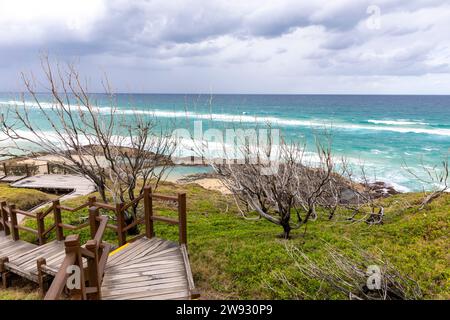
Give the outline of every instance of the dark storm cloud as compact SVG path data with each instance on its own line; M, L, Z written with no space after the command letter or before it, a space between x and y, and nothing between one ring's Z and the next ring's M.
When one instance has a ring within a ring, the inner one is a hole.
M161 71L159 75L170 87L177 75L183 73L189 80L202 73L203 77L191 81L197 86L207 87L212 83L223 84L225 91L231 83L245 91L255 90L262 79L278 79L280 85L294 88L291 77L327 76L331 84L339 76L369 77L379 75L396 77L436 74L444 77L449 71L450 41L446 35L450 27L450 7L445 0L414 1L384 0L374 1L326 0L310 1L287 0L273 1L160 1L88 0L70 1L42 0L38 2L29 0L0 3L0 72L9 76L20 70L37 67L39 51L46 51L60 60L80 60L84 70L104 69L112 74L127 74L132 84L148 81L143 70ZM366 9L374 3L381 11L381 27L376 30L369 29L365 22L370 16ZM240 84L231 80L235 72L253 80ZM2 78L0 82L0 89L8 88L10 82ZM190 90L189 83L173 90ZM123 81L120 77L113 81Z

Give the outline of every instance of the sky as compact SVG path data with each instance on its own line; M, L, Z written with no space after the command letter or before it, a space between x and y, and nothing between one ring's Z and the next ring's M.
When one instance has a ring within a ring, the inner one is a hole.
M39 79L41 73L40 56L47 52L53 61L76 63L82 75L88 79L89 91L102 92L101 80L106 74L115 92L175 93L358 94L450 94L450 1L446 0L332 0L272 0L227 0L192 1L162 0L0 0L0 91L19 91L23 89L20 79L20 72L33 73Z

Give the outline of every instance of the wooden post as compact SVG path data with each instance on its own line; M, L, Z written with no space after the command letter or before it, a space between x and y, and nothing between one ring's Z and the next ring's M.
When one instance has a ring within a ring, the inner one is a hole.
M36 213L37 225L38 237L39 245L41 245L45 244L45 239L44 235L45 229L45 225L44 218L41 217L41 212Z
M89 207L89 215L90 229L91 239L94 239L100 223L99 222L97 219L97 218L99 215L99 208L97 207Z
M56 227L56 240L59 241L63 241L64 239L64 231L62 225L62 218L60 206L60 201L58 200L54 200L52 206L53 206L54 220Z
M86 244L86 249L94 254L94 258L88 258L87 277L88 275L88 287L96 288L96 292L89 294L89 299L100 300L100 293L101 287L99 278L98 261L99 260L97 246L97 242L94 240L89 240Z
M51 174L50 163L48 162L46 163L47 169L47 174Z
M3 165L4 175L7 176L7 168L6 163L3 163Z
M78 292L80 296L81 300L86 300L86 293L84 273L83 262L81 252L79 235L68 235L65 241L65 252L69 254L70 253L74 253L76 257L75 261L75 265L77 265L80 269L80 281L81 287L79 291Z
M46 290L45 286L44 275L42 268L43 265L46 265L46 261L44 258L40 257L39 259L38 257L37 264L38 280L39 290L41 298L44 298Z
M92 207L95 206L96 198L95 196L91 196L93 197L89 197L88 200L88 207Z
M13 240L15 241L19 240L19 231L18 227L17 214L15 211L15 206L14 204L8 206L8 209L11 220L11 235Z
M30 170L28 164L25 164L25 168L26 176L29 177L30 175Z
M10 229L8 225L8 214L6 210L6 207L7 205L5 201L2 201L0 204L0 212L1 216L0 218L2 222L3 227L3 231L7 237L10 233Z
M0 205L0 231L4 231L5 229L5 221L3 211L3 203L5 202L1 202Z
M179 225L179 243L187 245L187 228L186 207L186 194L184 193L180 193L182 194L178 194L178 205Z
M117 226L117 230L119 246L123 246L126 242L126 231L124 232L123 230L125 226L124 215L123 208L124 204L123 203L120 203L116 204L116 210Z
M9 258L5 257L0 257L0 274L2 279L2 285L3 289L6 289L8 286L8 277L9 273L6 269L5 267L5 263L9 262Z
M148 239L151 239L154 235L154 228L152 216L153 216L152 194L152 190L150 186L146 186L144 189L144 209L145 217L144 215L146 232L145 234Z

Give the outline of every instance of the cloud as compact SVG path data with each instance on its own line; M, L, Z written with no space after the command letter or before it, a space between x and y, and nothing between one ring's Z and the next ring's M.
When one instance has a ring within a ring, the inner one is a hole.
M345 83L348 93L365 91L375 93L390 92L395 89L387 85L396 84L399 92L405 93L411 81L421 82L421 92L450 92L445 80L450 72L450 5L444 0L419 1L381 0L376 1L326 0L309 1L287 0L210 1L116 0L18 0L12 1L0 0L0 90L15 90L19 71L38 68L38 53L43 50L60 60L80 60L80 68L96 77L99 70L108 73L121 91L130 90L177 92L208 91L211 87L220 92L341 92ZM380 29L369 29L367 7L373 4L380 6ZM432 78L432 84L423 82Z

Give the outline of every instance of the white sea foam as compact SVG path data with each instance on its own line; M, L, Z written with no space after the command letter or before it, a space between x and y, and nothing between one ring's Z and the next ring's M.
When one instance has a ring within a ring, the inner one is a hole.
M210 113L212 114L199 113L188 111L172 111L156 109L151 110L133 109L118 109L118 112L125 114L139 114L153 116L157 118L162 118L200 120L205 120L217 122L252 123L272 124L272 125L296 127L304 127L328 129L355 130L385 131L403 133L411 133L435 135L450 136L450 129L444 129L417 127L408 127L403 125L420 124L426 124L408 121L392 121L392 126L364 125L341 122L337 122L330 119L313 120L289 119L270 116L261 117L254 115L239 115ZM5 105L23 105L23 102L13 101L0 101L0 106ZM96 107L96 111L100 113L110 113L110 107ZM48 110L55 105L51 103L42 103L41 107ZM38 108L37 104L33 102L26 102L24 107L31 107ZM86 109L82 106L72 106L75 108ZM378 120L368 120L373 122ZM379 120L385 122L389 121Z
M367 122L375 124L392 125L397 125L401 126L406 125L429 125L429 123L417 121L399 120L373 120L371 119L367 121Z
M422 150L430 152L433 151L439 151L439 149L437 148L429 147L425 147L423 148L422 149Z

